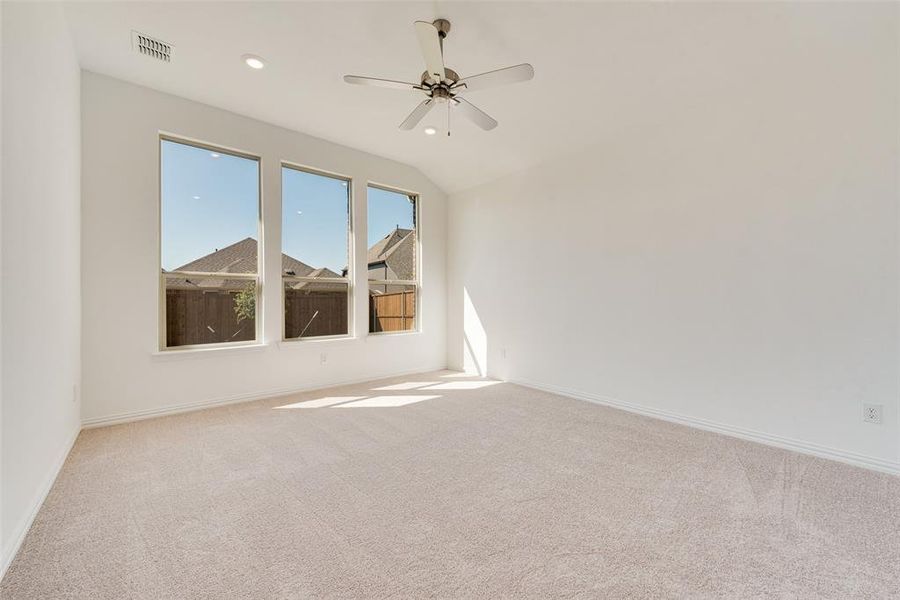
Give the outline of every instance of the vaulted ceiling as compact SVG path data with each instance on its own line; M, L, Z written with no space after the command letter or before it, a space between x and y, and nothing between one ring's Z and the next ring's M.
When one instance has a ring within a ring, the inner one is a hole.
M549 158L603 143L613 152L621 139L645 135L673 119L702 118L704 106L744 101L770 82L788 82L809 71L827 72L829 60L840 60L850 45L841 42L859 31L871 32L871 15L840 6L816 4L476 2L329 2L317 3L147 2L67 4L67 14L82 67L411 164L449 193L525 169ZM412 22L447 17L453 28L445 44L446 64L464 76L529 61L537 71L534 81L471 93L468 99L501 122L498 128L487 133L460 118L454 119L451 135L424 136L422 130L427 124L446 131L446 113L434 110L415 131L400 131L397 126L421 99L415 92L351 86L341 81L344 73L416 81L424 69ZM174 44L174 61L168 65L137 54L131 49L130 32L135 29ZM246 67L240 57L249 52L266 58L267 67L257 72Z

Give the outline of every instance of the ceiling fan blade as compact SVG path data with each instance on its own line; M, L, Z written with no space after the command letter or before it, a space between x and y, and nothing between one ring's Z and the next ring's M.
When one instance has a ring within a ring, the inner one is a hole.
M418 39L423 55L427 71L432 79L436 82L442 81L445 77L445 73L442 49L438 29L431 23L423 21L416 21L415 26Z
M529 64L525 63L484 73L461 79L454 87L460 90L473 91L519 82L531 80L534 76L534 68Z
M418 105L410 114L399 126L400 129L407 130L411 130L419 123L435 104L434 100L429 98Z
M343 79L346 83L360 85L382 87L395 89L414 90L422 90L421 86L416 84L391 80L369 77L350 75L345 75Z
M452 99L456 104L456 109L473 122L484 130L491 130L499 125L497 121L485 113L463 98L456 97Z

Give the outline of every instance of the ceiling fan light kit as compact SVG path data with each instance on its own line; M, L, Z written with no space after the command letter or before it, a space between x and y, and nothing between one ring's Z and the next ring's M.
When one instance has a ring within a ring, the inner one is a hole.
M417 84L363 76L345 75L344 79L346 83L418 91L424 93L426 97L398 127L403 130L413 130L437 104L446 104L448 111L447 135L450 136L450 109L458 112L486 131L496 128L498 122L466 100L460 94L533 79L534 73L532 66L527 63L495 70L462 79L455 71L445 66L443 58L443 42L452 28L450 22L445 19L438 19L432 22L420 21L415 22L415 29L426 67Z

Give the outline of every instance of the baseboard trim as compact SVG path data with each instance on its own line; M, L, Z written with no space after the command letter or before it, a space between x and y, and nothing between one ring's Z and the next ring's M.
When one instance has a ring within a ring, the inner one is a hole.
M26 518L19 526L2 553L2 564L0 564L0 582L2 580L18 552L40 509L45 501L63 466L71 451L80 432L80 428L77 428L63 446L50 471L38 490L32 502L31 508Z
M642 415L725 435L818 457L837 461L889 474L900 475L900 463L781 436L729 425L623 401L609 397L521 379L512 379L510 383L559 395L623 410Z
M344 380L306 387L289 387L272 389L261 392L246 393L156 408L133 411L85 419L82 422L82 428L88 429L126 423L158 417L171 415L227 405L254 401L299 393L313 392L330 388L361 383L389 378L420 374L446 369L446 364L431 368L424 368L406 371L375 375L351 380Z

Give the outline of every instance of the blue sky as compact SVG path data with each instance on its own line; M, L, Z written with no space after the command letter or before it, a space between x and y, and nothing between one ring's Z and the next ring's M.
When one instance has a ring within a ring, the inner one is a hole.
M369 247L392 231L397 227L411 230L414 226L414 206L409 200L407 195L377 188L369 187L367 191L368 199L368 230L367 234Z
M338 274L348 263L347 257L348 247L348 191L345 181L285 167L282 172L283 211L282 216L282 240L283 252L313 267L325 266ZM406 195L370 187L368 191L368 223L367 238L369 247L399 226L403 228L413 228L413 206Z
M248 237L258 238L259 175L257 161L163 140L162 145L162 267L167 270L175 269L195 259Z
M247 237L258 239L258 161L243 158L164 140L162 146L162 267L171 270ZM347 264L348 188L343 180L286 168L282 172L282 238L283 252L315 268L326 267L338 273ZM368 192L368 246L372 245L396 227L413 228L414 208L407 195L369 187Z
M282 172L283 211L282 216L282 240L283 252L313 267L324 266L339 274L347 264L348 241L348 191L345 181L285 167ZM413 206L406 195L370 187L367 191L368 197L368 247L372 245L397 227L413 228Z
M315 268L326 267L339 274L347 263L348 249L348 203L349 193L346 181L287 168L282 168L283 211L282 216L282 242L283 252Z

